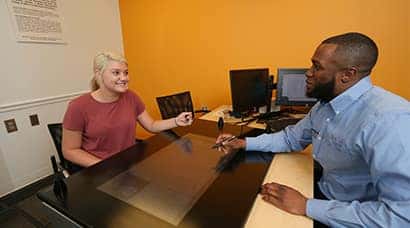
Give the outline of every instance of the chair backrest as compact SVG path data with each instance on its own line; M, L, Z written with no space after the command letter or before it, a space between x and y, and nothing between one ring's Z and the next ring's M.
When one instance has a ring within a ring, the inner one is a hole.
M60 123L52 123L54 124L49 124L47 125L48 129L53 141L59 158L61 166L62 166L65 168L67 168L65 163L65 159L62 152L62 124Z
M189 91L184 91L186 92L183 92L171 95L158 97L156 99L158 104L162 119L166 119L171 118L178 116L181 112L192 112L193 116L194 114L194 110L192 101L191 96Z
M71 174L72 174L82 169L83 168L65 159L62 150L62 124L60 123L53 123L47 125L50 134L54 143L60 161L60 165Z

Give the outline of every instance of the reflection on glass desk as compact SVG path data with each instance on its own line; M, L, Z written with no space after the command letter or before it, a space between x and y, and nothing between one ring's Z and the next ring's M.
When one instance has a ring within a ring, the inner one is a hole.
M184 152L177 143L173 143L161 149L156 153L136 164L129 169L105 183L97 188L116 198L157 217L177 226L196 201L208 187L218 176L219 172L215 168L221 154L210 148L215 142L214 138L189 133L180 139L191 143L191 151Z
M193 126L185 128L180 128L156 135L102 162L84 170L66 179L68 190L68 196L66 202L60 202L55 198L51 189L38 193L39 197L48 208L55 210L57 214L83 227L242 227L245 223L273 155L269 153L238 151L222 168L218 169L223 153L211 148L219 132L215 122L196 120ZM262 132L245 127L231 126L226 126L223 131L238 135L254 135Z

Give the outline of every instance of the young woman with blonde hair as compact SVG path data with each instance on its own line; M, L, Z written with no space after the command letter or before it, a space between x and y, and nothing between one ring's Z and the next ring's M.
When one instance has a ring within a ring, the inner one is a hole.
M69 104L63 120L63 135L62 148L64 157L68 160L85 168L113 155L131 146L135 143L135 130L137 122L145 129L150 132L155 133L175 127L180 126L186 126L192 124L192 113L188 112L183 112L175 118L163 120L154 120L145 109L145 106L137 94L128 89L129 76L128 75L128 64L126 60L123 56L109 52L104 52L97 54L94 58L94 76L91 81L91 85L92 91L72 100Z

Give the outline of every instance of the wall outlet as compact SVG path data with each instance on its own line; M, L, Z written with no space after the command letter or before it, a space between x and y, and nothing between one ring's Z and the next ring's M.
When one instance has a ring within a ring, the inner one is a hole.
M4 122L7 132L10 133L14 132L18 130L17 127L15 119L8 119L10 120L5 120Z
M38 115L36 114L31 115L29 116L30 120L32 126L35 126L40 124L39 121Z

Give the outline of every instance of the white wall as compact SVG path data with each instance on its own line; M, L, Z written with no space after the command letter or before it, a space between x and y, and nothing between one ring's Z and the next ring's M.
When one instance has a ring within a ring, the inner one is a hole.
M12 190L13 185L11 181L10 175L6 166L6 163L0 147L0 193L8 192L8 191Z
M52 172L50 160L50 155L55 153L58 160L58 157L47 128L47 123L61 122L61 117L64 113L68 100L70 96L65 99L52 104L36 103L30 103L37 105L33 107L23 106L17 106L18 110L14 110L0 113L1 120L12 118L16 120L18 127L18 131L8 134L3 125L0 132L3 163L6 167L1 169L7 169L8 176L3 177L1 175L0 178L4 178L9 181L7 186L3 186L3 179L1 179L0 190L4 188L12 191L50 174ZM32 127L28 116L35 113L39 115L40 125Z
M15 41L13 29L5 0L0 2L0 64L0 83L1 87L0 94L0 196L17 189L51 173L49 157L55 150L47 130L47 123L61 122L68 100L89 89L89 81L92 75L92 58L99 50L111 50L123 53L121 27L118 0L73 0L59 1L63 22L63 30L68 44L19 43ZM15 118L19 131L8 134L4 126L4 120ZM35 113L39 115L40 126L31 127L28 116Z

